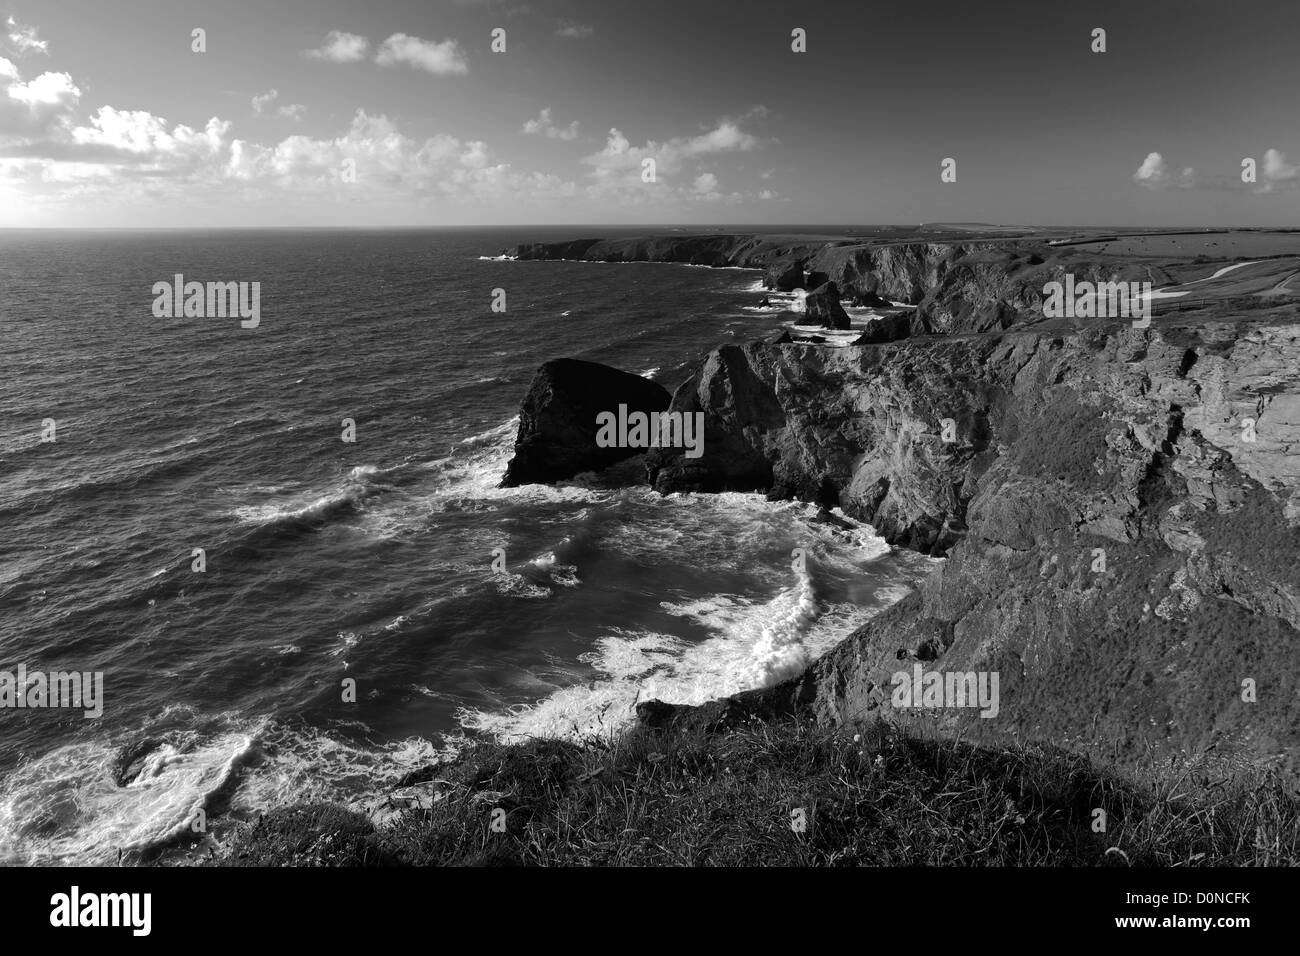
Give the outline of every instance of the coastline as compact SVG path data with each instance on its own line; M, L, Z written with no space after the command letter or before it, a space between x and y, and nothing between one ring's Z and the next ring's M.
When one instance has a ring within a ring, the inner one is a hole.
M1295 612L1266 596L1287 583L1242 585L1260 575L1250 564L1200 568L1210 527L1189 528L1186 509L1175 500L1188 495L1188 477L1211 446L1222 462L1235 400L1221 376L1239 374L1244 388L1256 373L1248 355L1224 365L1225 344L1265 334L1274 350L1290 348L1288 330L1297 320L1265 304L1214 319L1177 310L1154 329L1137 330L1114 324L1081 329L1044 321L1024 305L1020 288L997 287L999 326L913 333L894 343L852 346L836 357L813 345L756 343L719 348L673 396L673 408L702 412L714 422L744 418L745 408L709 406L710 383L717 375L767 390L774 376L798 382L809 370L820 391L762 426L776 437L741 453L765 458L788 444L785 428L826 435L842 430L848 408L903 409L903 420L850 429L851 460L870 447L886 466L872 484L835 470L836 453L774 460L762 488L752 462L707 458L701 470L661 452L649 464L658 491L766 490L770 496L828 504L836 498L853 518L869 521L891 544L949 559L913 592L788 681L699 707L640 703L638 724L623 735L637 769L597 770L596 763L625 744L593 741L558 759L580 760L595 773L653 772L679 739L708 750L762 726L767 734L803 741L806 733L827 733L835 748L856 748L850 730L882 735L877 757L956 734L975 743L970 761L1027 760L1041 747L1065 746L1075 755L1111 747L1109 759L1081 772L1119 779L1146 791L1154 814L1169 773L1156 768L1169 750L1155 736L1126 742L1118 756L1112 747L1123 737L1079 736L1079 703L1062 704L1060 678L1048 673L1041 688L1024 681L1024 650L1010 654L1022 671L1012 677L1012 727L995 733L960 714L902 715L881 708L889 670L900 660L973 668L1005 657L1025 619L1000 603L1009 574L1023 607L1049 606L1065 622L1112 600L1082 581L1096 539L1110 548L1111 560L1140 562L1123 572L1125 582L1155 571L1165 577L1166 606L1181 608L1182 595L1226 577L1237 585L1232 602L1239 607L1247 590L1260 595L1255 607L1289 629ZM1189 767L1220 748L1234 781L1253 780L1241 792L1267 793L1283 807L1294 807L1296 741L1283 745L1293 759L1270 759L1229 727L1211 735L1175 740L1172 750ZM1105 442L1093 425L1116 416L1134 441L1109 464L1108 479L1132 480L1137 508L1123 507L1083 472L1051 474L1062 415L1074 432ZM406 828L406 842L381 851L388 863L447 827L468 827L465 815L483 802L471 792L469 803L438 824L438 810L451 793L421 798L380 827L385 833ZM945 400L966 437L952 450L924 445L923 469L897 456L900 441L913 451ZM476 770L482 760L509 767L520 753L484 742L412 785ZM1204 398L1208 381L1197 378L1210 365L1219 378L1221 407L1194 423L1183 420L1190 402L1177 393L1192 390ZM1261 460L1231 461L1235 481L1269 488L1290 478ZM330 813L299 808L276 817L274 827L330 830ZM271 852L277 838L257 828L236 840L233 855ZM948 379L947 399L916 392L907 382L888 384L898 368L933 385ZM1187 615L1151 614L1150 602L1140 619L1148 627L1187 626ZM1033 389L1064 387L1067 397L1038 404L1026 398ZM1132 404L1133 395L1165 392L1163 410ZM1294 720L1286 706L1270 715L1273 738ZM1031 629L1028 648L1047 653L1049 632ZM1043 705L1053 694L1061 715L1044 730ZM1008 457L995 438L1005 430L1022 449ZM1075 651L1084 635L1078 622L1065 625L1077 633L1056 650ZM763 268L766 283L791 266L788 258ZM1008 512L1005 492L1027 478L1038 490L1018 489ZM1294 853L1295 821L1276 823ZM1026 433L1025 409L1046 420ZM1152 559L1151 544L1163 544L1173 558ZM439 862L500 863L492 855ZM1103 853L1071 861L1098 864L1113 861ZM1092 510L1093 517L1073 526L1068 514ZM1194 480L1226 488L1202 469ZM1110 378L1081 397L1080 384ZM944 477L917 483L922 470ZM1085 688L1084 701L1094 703L1096 688ZM560 859L516 859L512 862L566 862ZM941 488L964 487L954 499ZM1152 682L1138 674L1137 684L1148 690ZM925 273L927 257L919 256L916 268ZM1027 320L1005 322L1008 311ZM807 249L788 250L797 261ZM1284 539L1290 524L1278 520ZM352 819L353 833L367 828Z

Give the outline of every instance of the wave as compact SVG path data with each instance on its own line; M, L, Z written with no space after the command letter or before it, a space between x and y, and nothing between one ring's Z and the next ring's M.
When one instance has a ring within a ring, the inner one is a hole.
M0 784L0 859L7 864L39 865L62 864L100 865L115 862L120 853L140 854L162 847L196 830L201 812L213 811L215 801L232 786L243 762L252 754L258 730L255 724L247 730L232 729L210 733L195 729L168 732L140 762L133 778L121 786L117 779L124 749L104 742L90 741L65 745L20 766Z
M255 505L245 505L235 508L234 515L241 523L255 526L260 529L284 529L317 528L332 519L345 515L359 512L367 499L391 487L375 480L384 472L373 464L353 467L339 485L323 493L311 492L285 500Z
M387 803L389 793L409 771L449 758L465 741L452 735L440 747L423 738L408 738L377 746L355 742L334 732L223 713L209 718L180 705L168 708L133 741L95 740L65 745L21 765L0 781L0 863L11 865L105 865L117 862L119 851L130 861L220 841L234 826L278 806L318 800L338 802L371 814ZM128 759L131 779L118 783Z
M527 485L503 489L500 484L513 453L520 418L515 417L461 441L448 456L425 463L424 469L434 474L432 486L425 489L424 493L433 509L438 511L463 509L500 504L523 504L532 502L603 501L612 497L610 492L585 486L576 480L555 485Z
M666 620L682 622L676 627L604 628L579 660L594 673L539 700L518 703L503 710L463 708L456 715L464 729L510 742L536 737L585 737L615 732L634 719L636 703L656 698L670 703L698 704L745 690L769 686L802 672L810 663L861 624L907 594L932 559L894 551L870 526L796 502L770 502L758 495L729 493L714 496L670 495L654 501L624 503L634 513L613 524L603 547L615 547L629 557L688 568L704 564L728 573L754 573L770 582L768 598L721 593L660 602ZM664 513L654 522L639 509L655 508Z

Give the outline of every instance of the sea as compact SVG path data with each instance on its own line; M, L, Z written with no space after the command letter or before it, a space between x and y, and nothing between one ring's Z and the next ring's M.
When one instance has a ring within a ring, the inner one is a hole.
M790 677L916 584L932 560L890 547L866 523L818 521L815 507L742 493L668 495L585 480L500 489L518 427L517 410L538 365L563 356L599 362L651 377L672 391L714 346L758 338L799 320L797 295L763 304L759 272L651 263L521 262L499 257L512 244L620 232L541 228L420 230L0 231L0 671L102 673L102 715L69 708L0 708L0 864L86 864L195 859L256 815L286 803L328 799L376 814L402 776L480 739L592 738L625 728L640 700L695 703ZM260 282L260 324L244 329L238 317L155 318L153 286L179 274L189 281ZM142 755L130 780L118 779L127 754Z

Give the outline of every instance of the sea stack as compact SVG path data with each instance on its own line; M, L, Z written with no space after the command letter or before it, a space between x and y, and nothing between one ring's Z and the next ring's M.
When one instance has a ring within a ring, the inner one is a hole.
M567 358L547 362L538 369L521 406L519 428L514 451L501 487L560 481L586 471L598 471L640 452L639 448L599 447L596 442L598 413L614 411L624 404L629 411L658 412L666 410L672 398L663 387L646 378L596 363Z
M826 328L841 330L850 329L850 318L841 305L839 290L834 281L828 281L808 293L805 299L805 304L808 321L802 324L820 325Z

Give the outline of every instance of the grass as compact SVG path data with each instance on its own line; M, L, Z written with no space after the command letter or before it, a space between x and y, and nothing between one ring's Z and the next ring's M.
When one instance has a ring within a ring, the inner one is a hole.
M485 865L1070 866L1294 865L1300 861L1300 804L1281 779L1261 770L1199 762L1130 779L1097 769L1086 756L1046 747L983 748L911 735L882 724L855 735L788 718L719 732L634 730L612 741L566 742L540 739L521 745L477 744L423 786L437 795L429 809L408 810L378 829L364 816L324 804L280 809L239 833L210 865ZM1097 808L1106 811L1106 832L1093 832ZM490 827L495 810L504 811L504 833Z

